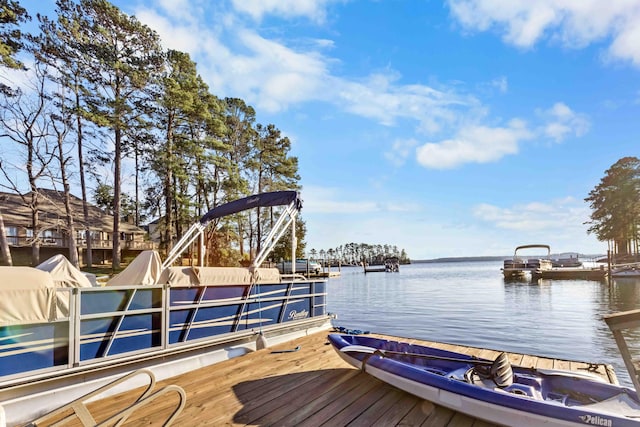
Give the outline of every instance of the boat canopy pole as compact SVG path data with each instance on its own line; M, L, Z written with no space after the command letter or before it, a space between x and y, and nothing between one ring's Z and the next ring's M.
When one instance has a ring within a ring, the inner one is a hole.
M175 261L182 253L188 247L192 244L194 240L200 236L206 228L206 224L202 225L204 224L197 222L193 224L171 250L162 265L162 270L172 265Z
M546 249L547 251L547 255L550 255L551 250L549 245L541 244L528 244L530 245L525 245L519 246L515 248L514 256L519 250L526 249L537 248Z
M264 245L252 263L250 268L255 268L259 267L273 249L286 230L289 225L293 223L300 208L300 204L296 201L292 201L278 219L268 235L265 239Z
M292 238L291 242L292 248L291 247L292 253L292 261L291 265L292 270L292 274L295 275L296 271L296 266L297 256L296 258L297 247L296 226L295 222L294 220L291 224L291 232Z
M287 205L287 207L274 226L265 240L265 245L252 263L252 267L259 267L266 257L273 249L278 240L282 237L286 228L295 218L301 207L301 201L296 191L278 191L258 194L224 204L210 210L197 222L192 225L171 250L162 265L163 269L173 264L178 257L202 234L211 221L217 218L234 214L251 208ZM290 218L285 223L286 217Z

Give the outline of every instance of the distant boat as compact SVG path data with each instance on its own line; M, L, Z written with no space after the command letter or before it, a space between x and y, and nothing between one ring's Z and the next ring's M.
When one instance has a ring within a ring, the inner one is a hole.
M574 268L576 267L580 267L584 264L579 260L579 257L577 253L570 254L562 254L558 257L554 258L551 258L552 266L561 268L566 267L570 267Z
M514 254L512 259L504 260L502 270L505 278L515 278L522 277L527 274L537 270L552 269L552 263L550 259L550 246L541 244L531 244L516 247ZM518 252L527 249L543 249L547 252L546 256L540 257L534 257L527 259L521 257Z
M619 264L612 268L611 273L611 277L623 278L624 277L640 277L640 263L631 263L629 264Z

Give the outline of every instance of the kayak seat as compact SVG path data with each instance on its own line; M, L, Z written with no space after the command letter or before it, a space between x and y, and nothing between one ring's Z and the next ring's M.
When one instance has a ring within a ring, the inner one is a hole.
M513 371L510 362L506 353L502 352L494 361L490 368L491 379L495 382L498 387L502 388L507 387L513 384Z
M493 384L502 389L510 386L513 384L514 374L507 355L503 351L490 366L478 364L470 369L465 376L465 380L472 384L476 384L483 383L483 380L491 380ZM479 382L474 378L478 376Z
M477 367L471 367L465 372L464 377L464 381L470 384L490 389L496 388L496 384L489 376L484 373L480 373L477 369Z

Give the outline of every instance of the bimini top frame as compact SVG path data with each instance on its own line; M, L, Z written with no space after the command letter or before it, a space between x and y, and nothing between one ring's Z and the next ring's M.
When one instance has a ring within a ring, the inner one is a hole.
M266 238L263 247L252 263L251 267L259 267L284 233L286 229L295 219L302 206L302 202L297 191L277 191L257 194L227 203L212 209L203 216L199 221L192 225L172 249L163 263L162 268L168 268L197 238L201 236L212 220L240 212L256 207L287 206ZM295 245L295 236L293 244Z
M530 244L528 245L524 245L516 247L514 253L514 259L516 256L518 251L520 250L536 248L545 249L547 250L547 257L549 257L551 252L550 246L549 245L541 244Z

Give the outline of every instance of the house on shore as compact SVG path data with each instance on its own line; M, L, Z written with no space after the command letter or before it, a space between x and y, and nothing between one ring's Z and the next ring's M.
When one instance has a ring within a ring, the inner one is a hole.
M3 216L5 231L14 265L30 265L32 246L37 239L40 245L40 261L61 253L68 258L70 238L75 238L81 264L86 264L87 243L85 230L89 229L91 233L92 259L94 265L110 263L112 259L113 239L113 216L89 203L88 222L84 218L82 200L72 195L71 202L75 231L75 236L69 236L66 224L66 212L64 206L64 193L48 189L38 189L39 230L35 233L33 229L32 210L28 204L31 199L31 193L21 196L14 193L0 192L0 212ZM132 259L144 250L156 249L157 244L148 240L146 231L128 221L120 221L120 244L122 260Z

